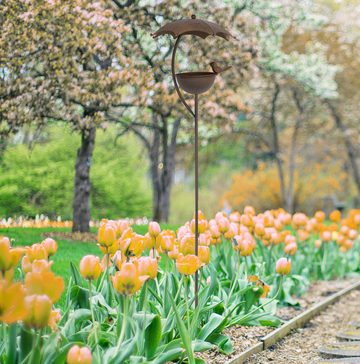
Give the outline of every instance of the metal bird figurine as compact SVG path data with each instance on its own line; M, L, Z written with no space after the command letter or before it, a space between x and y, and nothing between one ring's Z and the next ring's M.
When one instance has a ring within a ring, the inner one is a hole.
M218 65L217 62L214 61L210 63L210 65L214 73L217 74L221 73L231 68L233 66L228 66L223 68Z

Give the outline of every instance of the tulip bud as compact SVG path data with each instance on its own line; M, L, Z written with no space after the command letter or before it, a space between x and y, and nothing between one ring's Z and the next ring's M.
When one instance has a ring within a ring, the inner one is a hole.
M80 348L77 344L71 347L72 348L68 351L67 358L67 364L91 364L92 362L92 355L90 350L88 347L84 347Z
M276 266L276 271L278 274L285 275L289 274L291 270L291 260L289 260L286 258L281 258L277 261Z
M100 276L102 269L99 257L98 257L91 255L86 255L81 259L80 264L80 272L83 277L84 278L90 280L95 280Z
M48 324L51 312L52 307L52 303L47 295L30 295L25 298L25 304L27 312L26 318L24 320L24 324L28 327L39 329L46 327Z
M319 239L315 240L315 247L319 249L321 247L322 243L323 242Z
M55 254L58 248L56 241L50 238L46 238L42 243L45 247L46 250L49 257Z
M159 224L156 222L150 222L148 227L149 233L152 238L156 238L160 233L161 232L161 228Z

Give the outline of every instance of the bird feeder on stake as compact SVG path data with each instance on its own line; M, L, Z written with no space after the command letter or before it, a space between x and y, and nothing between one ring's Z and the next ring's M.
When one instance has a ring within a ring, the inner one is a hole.
M175 89L182 103L194 118L195 140L195 232L195 255L198 255L198 240L199 236L198 227L198 212L199 208L198 203L199 190L198 181L198 118L199 114L198 105L198 99L199 95L209 90L212 86L218 74L232 67L231 66L224 68L219 67L216 62L210 62L212 72L208 71L187 72L179 73L175 73L175 62L176 52L181 38L185 35L194 35L204 39L210 36L218 36L226 40L233 36L226 30L217 24L206 20L197 19L195 15L191 15L191 19L183 19L174 21L166 24L152 34L153 38L168 34L172 36L176 39L172 54L171 65L171 71ZM190 94L194 95L194 111L189 105L182 94L180 88ZM198 271L195 274L195 307L198 303L198 291L199 287L198 276Z

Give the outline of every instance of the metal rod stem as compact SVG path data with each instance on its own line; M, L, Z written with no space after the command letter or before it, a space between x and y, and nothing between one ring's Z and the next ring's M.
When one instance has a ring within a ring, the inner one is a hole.
M198 219L198 211L199 207L198 205L199 189L198 180L199 176L198 171L198 134L198 94L195 94L195 111L194 115L195 125L195 255L198 256ZM195 274L195 308L198 304L198 295L199 283L198 270Z

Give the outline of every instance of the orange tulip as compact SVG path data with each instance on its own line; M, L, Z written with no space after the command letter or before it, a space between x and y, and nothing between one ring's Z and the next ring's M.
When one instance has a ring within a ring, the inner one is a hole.
M219 239L221 237L221 233L217 224L213 224L209 226L209 230L211 234L211 238L215 240Z
M202 219L198 221L198 231L199 233L203 233L207 230L208 226L208 224L207 220L203 219ZM195 232L195 219L192 219L190 224L191 230L194 234Z
M47 295L51 300L54 303L58 301L64 289L64 281L62 277L55 276L54 272L48 271L43 271L41 272L30 272L26 274L25 279L25 283L26 293L29 295Z
M32 269L32 263L31 263L28 255L25 255L22 259L21 266L24 273L27 273L31 271Z
M292 243L287 244L284 249L285 254L288 254L292 256L296 253L297 249L297 245L296 242L292 242Z
M176 236L174 232L170 230L164 230L157 236L156 241L156 246L166 253L172 250L173 250L174 244L175 244Z
M34 260L39 260L43 259L47 260L48 258L48 254L45 246L41 244L38 243L33 245L29 247L26 247L26 254L31 264Z
M158 262L156 258L146 257L140 257L137 261L138 269L140 276L149 276L150 279L154 279L157 277L158 269Z
M246 206L244 209L244 214L251 215L249 216L253 216L255 215L255 211L254 207L250 206Z
M175 244L172 250L168 252L168 257L171 259L176 260L178 258L179 254L180 254L177 246Z
M110 247L116 240L116 227L108 222L107 220L103 220L99 228L97 239L100 245L106 247Z
M265 233L265 228L263 224L264 223L259 222L257 224L256 222L255 229L255 233L258 237L262 237Z
M81 274L83 278L90 280L96 280L100 275L102 271L102 269L99 257L92 255L86 255L81 259L80 264L80 274Z
M341 212L339 210L335 210L330 213L329 217L332 222L340 222L341 218Z
M191 233L190 234L188 233L182 238L179 244L179 251L184 255L191 254L195 254L195 235Z
M25 291L20 283L10 283L5 280L0 280L0 322L3 322L7 324L11 324L24 318L26 314L25 301Z
M11 248L10 245L10 240L6 237L0 237L0 273L5 273L6 271L16 267L20 259L24 252L24 248Z
M202 246L201 244L198 248L198 255L202 263L206 265L209 264L210 260L210 248L207 246Z
M49 318L48 325L54 332L57 328L57 324L61 318L60 310L59 309L55 309L50 312L50 316Z
M31 328L40 329L48 326L49 321L52 307L52 303L47 295L38 295L34 294L26 297L25 300L25 304L27 312L26 316L23 321L26 326Z
M176 266L178 270L181 274L190 275L194 274L202 265L202 263L199 257L194 255L188 255L184 256L179 256L176 261Z
M46 260L35 260L30 266L30 271L35 272L39 272L39 273L47 271L50 271L53 261L50 262ZM26 258L25 256L24 258Z
M229 230L230 226L230 223L228 219L224 217L217 219L218 228L221 233L225 233Z
M121 265L121 269L115 275L111 277L113 285L115 289L118 293L127 295L131 295L137 292L141 287L144 281L150 277L146 276L140 276L139 271L136 264L132 262L127 262Z
M317 221L317 222L321 223L325 220L326 216L324 212L322 211L317 211L314 216Z
M281 258L277 261L276 266L276 271L278 274L285 275L289 274L291 270L291 260L286 258Z
M56 241L50 238L46 238L42 243L45 247L46 250L49 257L55 254L58 248Z
M81 348L77 345L73 345L75 346L72 346L67 355L67 364L91 364L92 362L92 355L90 349L87 347L83 347Z

